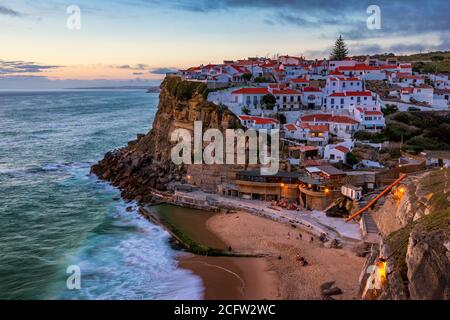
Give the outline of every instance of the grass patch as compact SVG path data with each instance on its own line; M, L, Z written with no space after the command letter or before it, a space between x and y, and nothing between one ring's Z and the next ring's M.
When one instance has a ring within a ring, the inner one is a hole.
M450 209L446 209L437 211L427 216L423 217L401 229L393 233L387 237L386 242L394 251L389 259L389 263L395 265L404 283L408 282L407 273L408 270L406 262L406 256L410 234L415 227L422 226L428 233L437 230L445 230L450 233Z

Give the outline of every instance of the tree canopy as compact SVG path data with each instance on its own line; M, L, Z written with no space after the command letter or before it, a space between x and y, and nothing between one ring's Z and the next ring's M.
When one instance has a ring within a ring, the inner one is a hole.
M336 41L333 49L331 55L331 60L337 61L341 61L345 59L348 55L348 50L345 43L343 38L341 37L343 36L339 36L339 37Z

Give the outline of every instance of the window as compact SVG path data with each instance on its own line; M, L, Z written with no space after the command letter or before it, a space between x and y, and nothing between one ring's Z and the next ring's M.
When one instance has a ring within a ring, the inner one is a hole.
M340 103L342 106L344 104L344 100L345 99L341 98Z
M334 104L334 98L331 98L331 104Z

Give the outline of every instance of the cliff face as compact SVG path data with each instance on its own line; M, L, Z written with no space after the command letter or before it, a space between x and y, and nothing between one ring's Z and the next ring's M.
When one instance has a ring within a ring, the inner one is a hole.
M156 189L164 191L175 182L184 182L186 178L186 173L188 169L186 165L175 165L171 160L171 150L174 144L170 142L171 133L178 128L187 129L193 131L194 121L202 121L204 131L209 128L217 128L223 132L229 128L236 128L240 126L239 119L227 109L215 105L206 101L207 89L203 83L186 82L177 77L168 77L162 82L158 110L152 128L150 132L129 143L127 147L107 153L103 159L90 170L100 178L108 181L122 190L122 196L126 199L142 202L152 202L151 190Z
M368 265L374 265L379 258L386 260L386 267L387 279L380 291L369 290L362 298L371 299L450 299L450 169L429 172L409 178L404 185L404 195L392 194L387 198L383 206L374 214L374 218L383 236L383 241L377 251L368 260ZM362 292L368 287L367 274L362 274Z

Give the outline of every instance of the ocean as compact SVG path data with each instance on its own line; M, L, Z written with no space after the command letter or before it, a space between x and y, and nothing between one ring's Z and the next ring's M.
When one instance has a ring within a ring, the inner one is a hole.
M202 299L204 290L201 279L190 271L179 268L176 258L183 253L173 250L169 243L169 235L162 228L147 221L136 212L136 205L123 202L117 189L89 174L90 166L100 160L106 152L124 146L139 133L146 133L150 129L157 109L158 95L137 91L53 91L49 92L0 92L0 299ZM69 289L67 282L72 273L66 273L70 266L80 269L80 289ZM126 209L130 206L134 207L130 213Z

